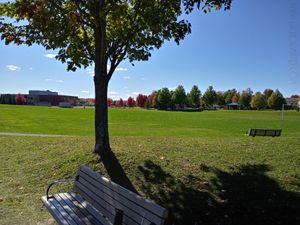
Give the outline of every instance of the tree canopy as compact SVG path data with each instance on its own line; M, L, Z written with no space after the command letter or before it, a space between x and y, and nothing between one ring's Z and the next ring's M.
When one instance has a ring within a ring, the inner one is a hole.
M198 107L200 106L200 102L201 92L198 87L199 86L193 85L190 92L187 97L189 105L192 107Z
M286 101L282 94L281 94L279 90L275 90L268 99L267 102L269 107L272 109L280 110L281 109L283 104L286 104Z
M130 62L137 60L148 60L152 50L160 48L165 40L174 40L177 44L191 32L191 25L186 19L180 19L183 14L192 12L196 7L205 13L215 9L229 9L231 4L232 0L92 0L88 1L82 0L15 0L17 1L0 3L0 29L1 39L7 44L14 43L18 45L23 44L27 45L38 44L43 46L47 49L59 51L56 58L67 65L67 70L74 71L78 68L94 65L95 105L95 153L110 150L108 127L107 92L109 82L117 66L126 58Z
M259 109L265 109L267 106L267 101L264 95L263 96L260 92L256 92L254 96L252 98L250 104L252 108Z
M204 12L209 11L213 8L220 9L223 5L225 9L229 9L232 0L142 0L130 0L126 1L116 0L97 0L91 1L75 0L19 0L12 2L0 3L0 27L1 39L4 39L6 44L10 43L31 45L35 43L42 45L47 49L59 50L56 58L64 63L67 63L67 70L76 70L76 68L91 66L94 63L96 47L95 42L97 38L97 28L101 29L105 36L106 40L101 47L105 49L105 61L110 63L108 74L109 80L115 69L122 60L127 59L131 62L135 60L148 60L151 55L151 51L156 48L160 48L164 41L174 39L176 43L183 39L185 35L191 32L191 24L185 20L178 20L178 17L184 13L183 10L187 13L191 12L195 7L201 8ZM16 18L13 22L4 20L5 17ZM14 23L25 21L27 23ZM180 7L182 3L184 8Z
M206 91L203 95L203 97L202 98L204 103L210 106L211 106L217 102L217 94L215 90L214 90L212 86L209 86Z

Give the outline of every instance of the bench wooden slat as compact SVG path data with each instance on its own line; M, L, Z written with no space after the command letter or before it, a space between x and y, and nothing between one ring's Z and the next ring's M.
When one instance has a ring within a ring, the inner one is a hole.
M158 216L151 211L156 205L155 203L148 201L139 201L141 197L125 189L127 191L122 193L125 195L120 194L120 189L123 190L123 188L117 184L114 183L105 178L104 180L102 176L97 173L97 177L93 176L96 174L89 172L93 171L89 169L84 171L82 170L78 172L79 178L78 182L84 184L88 190L93 190L93 193L103 200L106 208L108 203L113 206L113 211L115 207L116 208L123 210L125 216L132 218L136 223L140 224L141 221L148 222L146 221L151 221L156 224L162 224L164 219ZM138 201L135 200L138 196ZM135 204L138 202L140 204Z
M64 225L109 225L113 224L117 213L120 209L122 213L122 225L162 225L167 217L167 210L151 201L147 200L140 196L111 181L84 165L81 165L77 173L72 192L66 193L58 193L49 198L45 196L41 198L47 208L59 224ZM51 186L58 182L54 182L47 188L47 195Z
M112 190L128 199L138 205L150 211L157 216L162 218L166 218L168 213L166 209L155 203L151 201L145 199L135 193L134 193L115 183L102 176L88 167L84 165L80 165L80 171L82 171L89 175L99 182L108 187Z
M79 202L78 202L72 198L70 198L65 194L67 193L59 193L58 195L62 198L80 219L83 220L86 225L97 224L97 225L101 225L100 223L93 219L92 215L88 214Z
M87 212L88 213L93 216L96 220L100 222L100 224L105 225L110 225L110 223L100 215L98 211L94 208L85 200L79 195L73 192L69 192L71 193L64 193L72 197L82 205Z
M250 128L248 131L248 136L253 136L251 137L260 136L269 136L273 137L280 136L281 134L281 129L264 129Z
M89 202L106 217L111 221L113 222L115 217L116 212L116 208L103 200L103 199L98 196L96 196L93 192L88 189L89 191L84 192L83 189L87 190L87 186L85 186L81 183L77 183L76 189L75 190L84 198ZM137 225L140 224L133 220L125 214L123 214L123 221L125 225Z
M91 191L87 190L87 189L82 183L77 183L75 188L74 186L74 190L78 193L86 200L91 204L106 217L111 221L114 221L115 213L114 208L108 204L107 204L100 198L94 196Z
M81 190L85 188L90 191L89 193L85 193L81 194L86 198L89 198L89 201L95 201L95 207L97 208L98 205L101 205L101 213L103 210L103 208L105 208L107 213L107 210L109 214L106 214L108 217L112 215L113 215L113 220L115 215L116 209L121 209L123 212L123 220L125 224L132 225L136 224L137 225L141 223L141 221L147 222L148 221L146 217L144 218L135 212L131 210L124 205L123 205L109 196L107 196L96 187L84 179L83 178L79 178L79 180L77 184L77 186L79 186ZM156 219L153 223L158 222L155 224L160 224L160 220ZM85 195L87 194L88 196Z
M136 204L113 190L109 189L109 187L105 186L100 182L96 180L88 175L84 175L86 176L79 176L79 178L78 183L82 179L84 184L88 184L88 189L93 189L94 193L108 203L116 208L123 210L124 214L130 216L128 217L132 218L140 224L140 221L151 221L155 223L156 224L160 224L162 219L156 215L141 206Z
M51 214L60 225L69 225L69 224L66 219L65 219L61 213L54 205L55 204L52 204L48 201L46 196L43 196L42 199L43 202L46 207Z
M85 221L84 221L79 217L78 212L78 210L79 212L78 207L76 211L73 207L73 209L65 202L63 198L61 198L60 194L56 194L53 196L54 198L60 205L70 216L74 220L76 224L81 225L85 225ZM89 220L86 217L84 218L87 220Z
M75 221L69 214L60 204L55 198L50 198L45 200L47 201L49 205L53 205L60 213L67 222L67 224L72 225L77 225L77 223Z

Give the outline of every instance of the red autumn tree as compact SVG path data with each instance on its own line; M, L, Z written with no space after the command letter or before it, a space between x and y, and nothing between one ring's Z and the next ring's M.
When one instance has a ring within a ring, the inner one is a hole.
M107 105L108 107L112 107L114 104L113 100L110 98L108 98L107 101Z
M130 96L127 100L127 106L130 107L135 107L136 105L136 104L135 100L131 97Z
M15 98L17 104L20 105L24 105L26 103L26 99L25 99L24 95L23 95L19 93L18 93Z
M154 99L157 94L157 93L158 92L154 91L148 96L150 107L153 107L153 103Z
M124 106L124 102L122 98L120 98L117 102L117 106L120 107L120 108Z
M147 96L145 95L139 94L136 99L136 102L137 106L144 108L146 104Z

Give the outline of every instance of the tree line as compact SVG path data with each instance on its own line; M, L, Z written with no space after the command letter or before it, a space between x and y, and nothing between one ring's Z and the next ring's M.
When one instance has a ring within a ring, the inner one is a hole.
M233 103L241 109L272 109L277 110L281 109L283 104L286 104L286 100L279 90L265 89L263 93L259 92L254 92L249 88L239 92L235 89L230 89L226 91L215 91L213 86L209 86L203 95L197 85L193 85L190 92L186 92L182 85L178 85L175 90L171 90L165 87L158 90L154 91L149 95L139 94L135 99L131 96L126 100L120 99L115 101L110 98L108 100L108 107L130 107L155 108L163 110L192 109L204 109L227 108L228 104ZM299 95L293 95L293 99L299 99Z

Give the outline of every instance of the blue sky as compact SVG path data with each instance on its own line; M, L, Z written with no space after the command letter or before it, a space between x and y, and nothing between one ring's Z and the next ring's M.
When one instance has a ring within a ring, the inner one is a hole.
M199 86L203 94L208 86L212 85L216 91L224 91L228 89L235 88L240 91L249 87L254 91L262 91L266 88L278 89L287 97L293 94L300 94L299 52L299 22L300 2L296 0L234 0L231 11L221 11L203 15L198 12L185 17L192 23L192 33L178 46L173 42L166 42L161 49L154 51L149 61L145 62L135 62L133 67L126 61L120 65L109 84L109 97L116 99L121 97L127 99L128 96L135 96L139 93L148 94L155 90L165 87L172 89L181 83L188 92L194 83ZM0 41L0 93L28 93L28 90L48 90L57 91L61 94L72 95L83 97L94 97L94 91L92 73L92 68L70 72L66 72L66 65L52 58L55 51L47 51L41 46L28 47L11 45L6 46Z

